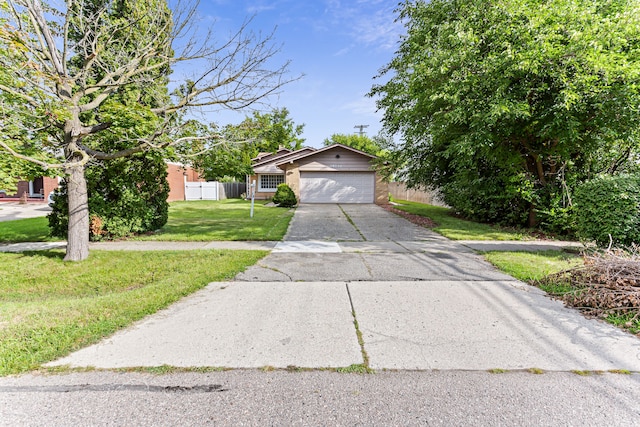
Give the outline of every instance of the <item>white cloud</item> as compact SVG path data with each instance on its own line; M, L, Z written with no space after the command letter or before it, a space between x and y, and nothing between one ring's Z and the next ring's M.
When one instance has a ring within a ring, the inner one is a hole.
M377 117L375 100L371 98L363 96L363 97L353 101L343 104L340 108L340 110L349 112L355 115Z
M329 17L331 24L336 30L347 34L359 44L376 47L383 50L394 50L404 29L400 23L396 22L395 6L390 5L388 0L359 0L355 3L336 0L326 0L325 12Z
M355 22L354 29L352 33L357 40L367 45L376 45L385 50L396 49L400 36L403 32L402 25L394 21L395 17L389 10L379 10L373 14L363 17Z
M352 46L348 46L339 50L332 55L336 57L341 56L342 56L346 55L352 51Z
M277 2L273 3L269 3L259 2L258 3L250 5L248 5L246 9L249 14L257 14L262 12L276 9L277 5L278 5Z

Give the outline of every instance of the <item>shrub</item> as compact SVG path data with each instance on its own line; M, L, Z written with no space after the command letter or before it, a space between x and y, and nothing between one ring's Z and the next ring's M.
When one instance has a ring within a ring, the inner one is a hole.
M511 178L504 175L490 175L486 177L479 176L471 171L467 173L460 173L456 179L440 188L445 203L453 208L454 212L467 219L480 222L507 225L524 226L527 221L527 211L529 203L514 184L513 180L522 181L521 177Z
M295 195L293 191L287 184L283 183L278 185L277 190L273 198L273 202L282 207L292 207L297 204L297 200Z
M102 165L91 165L86 171L90 220L90 239L94 241L106 239L114 239L160 229L168 220L168 205L167 200L169 189L166 177L166 165L161 155L154 153L146 153L131 158L112 160ZM68 208L65 184L63 180L59 190L55 192L53 210L48 216L51 235L59 237L67 238Z
M610 234L614 244L627 246L640 242L640 175L619 175L617 176L600 176L578 186L575 192L574 199L577 233L580 238L588 240L595 240L597 244L604 246L608 245Z

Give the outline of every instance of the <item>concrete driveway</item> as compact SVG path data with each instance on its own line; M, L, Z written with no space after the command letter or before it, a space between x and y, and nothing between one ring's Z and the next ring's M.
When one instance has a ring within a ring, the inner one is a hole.
M102 342L51 364L108 368L169 365L245 368L296 366L310 368L342 367L366 363L373 369L448 370L520 369L537 368L552 371L627 369L640 372L640 340L598 320L587 319L537 290L497 271L469 250L373 205L305 205L298 207L286 238L267 257L229 283L216 283Z
M44 202L34 202L25 204L21 204L18 202L6 202L2 201L0 204L0 221L10 221L20 219L45 216L53 210Z
M298 207L283 242L277 244L271 254L235 278L242 281L431 281L439 280L511 280L512 278L499 272L471 250L423 227L418 226L376 205L360 204L312 204Z

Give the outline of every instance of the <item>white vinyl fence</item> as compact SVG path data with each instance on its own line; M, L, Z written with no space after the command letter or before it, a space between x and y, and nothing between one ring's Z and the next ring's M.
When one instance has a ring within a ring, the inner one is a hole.
M226 182L222 183L218 182L191 182L185 181L185 200L221 200L229 198L240 198L246 191L246 183L242 182Z
M185 182L185 200L220 200L219 182Z

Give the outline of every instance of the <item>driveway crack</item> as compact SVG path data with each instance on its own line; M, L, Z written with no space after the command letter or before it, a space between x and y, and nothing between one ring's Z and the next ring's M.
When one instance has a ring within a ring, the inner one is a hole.
M373 272L371 267L368 263L363 254L358 254L363 264L367 270L370 280L372 280L374 279Z
M352 219L345 211L342 207L342 206L338 204L338 206L341 211L346 218L347 220L354 228L361 237L362 239L362 241L367 241L367 240L360 230L358 228Z
M369 363L369 357L366 350L362 332L360 330L358 321L351 294L349 287L349 282L346 282L345 285L349 300L352 312L353 320L354 325L358 342L360 347L363 360L363 364L362 364L366 371L370 370Z

